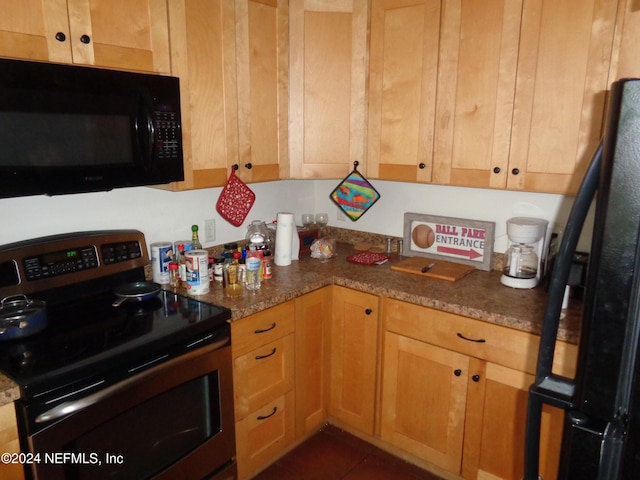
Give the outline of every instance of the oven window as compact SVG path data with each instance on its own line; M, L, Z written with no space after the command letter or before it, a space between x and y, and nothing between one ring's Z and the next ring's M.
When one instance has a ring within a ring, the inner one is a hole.
M219 397L219 376L216 372L183 384L135 407L110 420L78 438L64 450L86 455L86 463L70 465L65 477L81 480L110 479L144 479L163 470L221 431L221 417Z

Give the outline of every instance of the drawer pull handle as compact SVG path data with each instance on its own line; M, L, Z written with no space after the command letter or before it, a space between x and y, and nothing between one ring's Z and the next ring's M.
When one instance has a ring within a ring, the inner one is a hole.
M270 414L262 416L258 416L256 419L260 421L267 419L273 416L277 411L277 406L274 406L273 410Z
M263 329L258 329L254 331L255 334L259 334L267 332L274 329L276 326L276 322L273 322L271 326L269 328Z
M258 360L264 359L274 355L276 352L276 348L274 347L270 353L265 355L259 355L255 356L255 359Z
M454 371L454 375L459 377L460 375L461 377L462 371L461 369L457 369Z
M487 341L484 339L473 339L465 337L465 336L458 332L457 335L460 338L464 340L479 343L484 343Z

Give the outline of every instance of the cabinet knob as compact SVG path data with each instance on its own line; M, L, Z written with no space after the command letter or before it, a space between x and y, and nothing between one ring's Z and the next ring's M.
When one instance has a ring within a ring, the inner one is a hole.
M480 375L476 374L472 376L472 380L477 383L480 379Z
M233 170L236 171L239 169L239 165L237 164L233 164L232 167Z
M246 162L245 167L250 170L251 168L252 170L252 163L247 163Z
M426 168L426 164L422 162L423 163L421 163L417 166L421 169L425 169Z
M60 42L64 42L66 39L66 35L62 32L57 32L55 36L55 39Z
M520 172L521 171L517 168L513 168L512 170L512 174L514 175L518 175Z
M370 315L371 314L373 310L369 308L368 307L365 311L366 316L367 315Z
M459 377L460 375L461 377L462 371L461 369L457 369L454 371L454 375Z
M494 173L497 174L501 172L501 168L499 167L494 167L493 170Z
M88 35L84 34L86 35L82 35L80 38L81 43L85 44L89 44L91 42L91 38Z

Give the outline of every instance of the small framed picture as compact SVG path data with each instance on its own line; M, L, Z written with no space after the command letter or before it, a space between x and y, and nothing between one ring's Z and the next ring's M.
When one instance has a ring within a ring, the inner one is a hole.
M403 255L408 257L415 256L427 257L475 266L478 269L488 271L492 270L492 263L495 229L495 222L481 221L414 213L404 213Z

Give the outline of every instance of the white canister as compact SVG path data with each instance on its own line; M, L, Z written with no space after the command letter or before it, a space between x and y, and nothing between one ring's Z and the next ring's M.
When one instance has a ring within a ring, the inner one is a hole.
M155 242L150 245L151 249L152 271L153 281L159 284L170 284L170 276L169 265L174 259L174 252L172 242Z
M187 289L190 294L205 294L209 292L210 283L209 278L208 263L209 256L207 251L203 250L192 250L185 252L186 264Z

